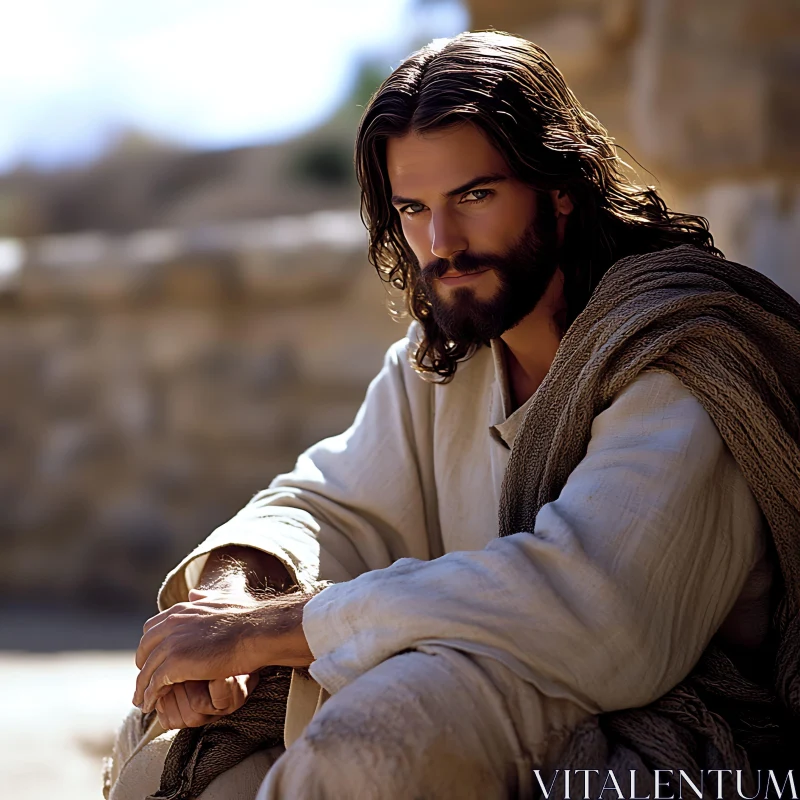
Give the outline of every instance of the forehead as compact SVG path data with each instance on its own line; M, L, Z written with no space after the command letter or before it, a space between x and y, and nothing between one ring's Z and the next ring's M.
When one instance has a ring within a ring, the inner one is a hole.
M400 137L392 137L387 141L386 152L387 171L393 193L406 196L420 196L426 192L443 193L468 181L476 176L508 171L503 157L480 129L471 124L463 124L456 127L421 134L412 132Z

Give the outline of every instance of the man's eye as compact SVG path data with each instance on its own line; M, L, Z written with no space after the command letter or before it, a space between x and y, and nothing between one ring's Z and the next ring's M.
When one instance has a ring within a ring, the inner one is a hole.
M424 209L423 205L419 203L415 203L406 205L400 208L400 213L404 213L406 214L413 215L419 212Z
M490 194L491 196L492 191L487 189L477 189L469 191L465 194L463 199L467 202L479 202L486 199ZM472 198L473 199L469 199L471 194Z

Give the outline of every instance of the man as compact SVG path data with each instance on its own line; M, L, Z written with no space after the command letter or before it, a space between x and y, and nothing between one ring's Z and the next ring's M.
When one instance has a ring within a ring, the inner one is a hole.
M606 130L579 104L546 54L529 42L500 33L475 33L435 42L409 57L382 85L367 108L358 133L356 159L371 260L385 280L402 290L413 322L407 338L391 347L351 429L303 453L292 473L278 477L232 520L214 532L168 576L159 596L161 613L148 621L137 655L136 705L159 718L145 731L139 710L129 718L117 744L111 800L155 793L173 730L205 724L244 708L261 667L309 668L315 683L294 672L286 719L286 749L261 750L215 778L199 797L280 798L511 797L531 792L534 768L556 767L575 728L606 711L648 706L686 678L715 635L742 652L758 652L768 634L771 573L768 530L747 480L705 408L676 376L662 369L642 371L593 416L590 440L561 490L538 510L534 529L498 530L507 466L527 413L573 325L605 274L621 258L687 245L720 258L704 219L669 211L654 189L638 187L625 176ZM254 590L295 585L298 591L268 597Z

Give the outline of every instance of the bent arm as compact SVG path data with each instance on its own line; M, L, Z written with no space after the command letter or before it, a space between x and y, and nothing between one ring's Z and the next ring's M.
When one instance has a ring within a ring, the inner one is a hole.
M314 592L328 581L346 581L368 570L384 568L400 557L428 558L429 508L424 478L429 452L422 452L430 423L430 387L413 374L406 360L407 339L389 349L382 370L372 383L353 424L346 432L318 443L300 456L292 473L279 476L232 519L215 530L169 574L158 596L161 610L186 599L189 589L211 578L224 566L225 555L232 553L248 564L251 582L260 583L270 575L279 580L283 568L292 582L305 591Z
M303 624L315 661L310 672L324 688L333 693L383 660L406 649L443 645L497 659L542 693L541 741L545 741L552 726L604 711L644 705L665 693L687 675L734 603L757 556L761 533L760 512L741 474L706 412L675 378L664 373L646 373L628 387L594 420L588 453L569 478L558 499L541 508L533 531L495 540L479 552L454 552L428 562L404 559L389 567L325 589L306 605Z

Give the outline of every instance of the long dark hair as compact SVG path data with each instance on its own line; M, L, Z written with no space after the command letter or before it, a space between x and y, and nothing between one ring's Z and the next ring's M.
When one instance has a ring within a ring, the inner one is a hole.
M425 376L445 383L453 377L459 361L475 353L476 343L450 341L433 319L429 302L419 280L419 267L403 235L399 215L390 203L391 189L386 169L386 140L412 132L425 132L468 121L478 126L502 155L517 179L541 191L559 189L568 192L575 208L568 218L559 264L564 272L568 325L580 314L606 270L619 258L689 243L719 256L705 218L671 211L653 187L638 186L626 175L612 139L598 120L581 106L547 53L535 44L509 34L491 31L461 34L449 40L437 40L409 56L380 86L366 108L358 130L355 157L357 177L361 188L361 216L369 232L369 259L383 280L403 292L405 309L393 308L395 315L406 311L422 325L423 337L411 356L414 368Z

